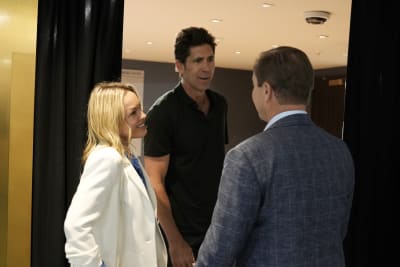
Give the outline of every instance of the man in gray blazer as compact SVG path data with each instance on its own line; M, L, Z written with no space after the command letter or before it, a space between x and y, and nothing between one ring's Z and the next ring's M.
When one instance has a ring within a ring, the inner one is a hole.
M210 226L200 249L196 265L198 267L251 266L282 267L345 266L342 243L346 234L352 199L354 184L354 169L352 157L345 143L316 126L306 112L306 106L313 87L314 73L310 62L305 53L298 49L290 47L279 47L262 53L254 65L252 99L260 118L267 123L264 131L244 141L228 152L225 161L217 201Z

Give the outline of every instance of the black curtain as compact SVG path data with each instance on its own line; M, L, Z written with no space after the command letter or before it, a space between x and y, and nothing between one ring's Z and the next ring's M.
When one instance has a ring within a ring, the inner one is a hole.
M86 109L88 97L94 84L101 81L119 81L121 74L122 50L123 0L38 0L38 11L37 48L35 95L33 181L31 267L68 267L64 252L65 239L63 229L65 214L78 183L81 169L80 159L86 136Z
M399 128L400 87L398 79L400 68L400 45L399 38L400 28L397 20L399 16L395 1L352 0L352 4L347 81L344 123L344 139L350 147L355 162L356 172L355 192L348 233L345 242L346 263L348 267L358 266L389 266L398 265L398 252L397 225L395 220L400 210L396 182L400 176L400 163L398 159L400 133Z

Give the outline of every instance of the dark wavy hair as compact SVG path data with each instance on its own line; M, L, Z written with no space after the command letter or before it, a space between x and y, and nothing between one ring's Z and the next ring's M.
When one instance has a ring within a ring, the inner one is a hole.
M215 39L206 29L199 27L190 27L184 29L179 32L176 38L175 43L175 49L174 51L175 55L175 59L181 62L181 63L185 63L187 57L189 56L191 47L197 46L205 44L209 44L212 48L213 52L215 52L216 42L215 44Z

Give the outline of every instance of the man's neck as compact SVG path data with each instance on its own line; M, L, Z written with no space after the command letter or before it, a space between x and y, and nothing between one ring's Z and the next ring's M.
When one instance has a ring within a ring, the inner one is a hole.
M197 90L193 89L182 83L182 86L186 94L195 101L199 110L206 114L208 113L210 105L209 100L207 96L206 91Z
M181 83L184 90L186 94L196 102L196 103L201 104L207 101L207 96L206 91L198 90L196 90L189 86L183 83Z

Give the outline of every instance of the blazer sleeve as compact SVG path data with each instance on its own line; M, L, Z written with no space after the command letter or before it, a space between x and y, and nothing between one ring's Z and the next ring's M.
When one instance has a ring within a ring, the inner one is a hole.
M217 201L213 214L211 224L202 243L196 263L196 267L219 266L233 266L237 258L248 238L254 224L257 218L257 213L261 200L261 194L260 186L251 163L244 152L236 148L228 152L225 160L219 190Z
M64 224L64 228L66 239L65 249L66 255L72 266L99 267L102 263L102 258L94 235L93 228L106 206L115 187L119 185L120 178L122 170L121 163L122 158L117 151L110 148L106 148L99 151L94 151L87 160L79 185L68 210Z

